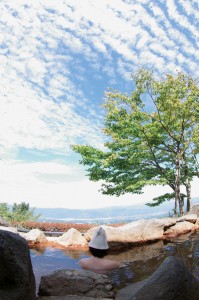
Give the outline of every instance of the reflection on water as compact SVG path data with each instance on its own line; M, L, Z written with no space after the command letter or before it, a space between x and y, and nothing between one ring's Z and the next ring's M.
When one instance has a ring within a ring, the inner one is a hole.
M161 264L167 256L176 256L182 258L189 270L199 279L199 232L190 234L182 235L172 240L166 242L160 241L153 244L133 247L127 251L107 256L107 258L117 260L123 263L122 267L118 269L109 272L108 276L111 278L117 288L119 289L127 285L144 279L151 275ZM88 251L60 250L48 247L44 249L31 249L31 259L38 289L41 276L51 273L56 270L63 269L81 269L77 262L83 257L87 257L91 254Z

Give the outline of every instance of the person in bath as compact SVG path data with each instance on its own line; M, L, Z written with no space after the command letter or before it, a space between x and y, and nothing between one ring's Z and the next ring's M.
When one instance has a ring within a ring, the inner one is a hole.
M85 269L96 270L109 270L120 267L120 262L104 258L108 253L109 246L108 245L107 238L105 230L101 227L94 233L94 234L90 242L89 243L89 249L92 256L88 258L84 258L79 261L79 265L83 268Z

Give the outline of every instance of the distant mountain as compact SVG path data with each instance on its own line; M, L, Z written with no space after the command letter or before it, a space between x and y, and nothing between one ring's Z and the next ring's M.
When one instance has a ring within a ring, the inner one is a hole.
M69 222L95 222L100 223L104 220L111 222L120 222L131 219L136 219L147 218L147 216L154 217L158 215L164 215L169 216L169 209L152 208L145 206L123 206L119 207L110 207L94 209L77 209L55 208L36 208L35 213L41 213L41 221L45 220L51 222L64 222L62 221Z
M147 212L151 210L152 208L137 207L133 206L128 207L124 206L125 207L121 206L122 207L110 207L94 209L77 209L57 208L36 208L35 211L37 213L41 213L43 217L48 218L56 217L57 218L80 218L78 217L85 218L98 218L104 217L104 218L112 216L113 217L128 215L128 216L138 214L142 211L143 212Z
M78 209L56 208L35 208L35 212L36 214L40 213L41 215L40 221L57 222L65 222L88 223L94 223L92 222L101 223L107 222L106 223L124 222L136 220L141 219L158 218L171 216L173 212L173 202L167 202L162 205L157 207L149 207L145 205L133 206L107 207L103 208L91 209ZM199 202L199 198L194 198L193 203Z

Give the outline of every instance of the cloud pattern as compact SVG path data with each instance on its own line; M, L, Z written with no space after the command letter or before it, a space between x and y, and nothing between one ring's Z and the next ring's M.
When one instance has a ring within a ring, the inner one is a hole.
M1 68L0 89L1 98L0 121L0 155L4 157L17 156L17 150L21 147L28 149L38 149L44 151L53 151L59 153L67 153L71 151L69 145L75 143L81 143L102 146L104 138L101 133L103 114L100 104L103 97L103 93L108 86L123 90L131 88L130 73L142 65L149 67L153 67L158 74L180 70L197 77L199 73L198 65L199 61L199 6L198 1L169 0L165 1L137 0L93 1L89 0L31 1L20 0L14 1L0 1L1 18L0 23L1 32L0 43L0 64Z

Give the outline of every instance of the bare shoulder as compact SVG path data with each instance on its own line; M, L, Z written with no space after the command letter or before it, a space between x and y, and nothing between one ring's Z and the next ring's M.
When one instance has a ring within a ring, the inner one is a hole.
M105 259L104 262L106 267L109 268L119 268L121 264L120 262L113 260Z
M85 269L98 270L108 270L121 267L120 266L120 262L103 258L99 258L92 257L88 258L84 258L79 261L79 265L83 268Z
M78 262L80 266L84 268L88 265L89 259L88 258L84 258L82 259Z

